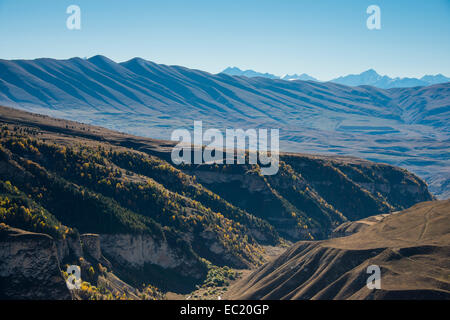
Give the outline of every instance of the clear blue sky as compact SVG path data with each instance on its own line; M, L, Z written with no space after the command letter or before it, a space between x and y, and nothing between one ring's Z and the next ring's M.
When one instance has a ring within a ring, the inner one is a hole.
M282 75L286 73L307 73L322 80L326 80L342 75L360 72L370 68L391 76L417 76L440 73L450 77L450 0L369 0L238 0L166 0L162 1L60 0L0 0L0 58L6 59L50 57L54 58L87 57L98 54L103 54L118 62L137 56L160 63L181 65L216 73L228 66L234 66ZM371 30L366 29L366 8L372 4L380 5L382 30ZM67 30L66 25L66 9L71 3L81 7L81 30Z

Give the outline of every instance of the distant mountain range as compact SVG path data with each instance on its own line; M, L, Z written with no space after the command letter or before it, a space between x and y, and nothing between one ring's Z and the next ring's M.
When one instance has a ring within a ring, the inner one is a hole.
M288 74L281 77L282 80L285 80L289 81L293 80L310 81L318 81L316 78L312 77L307 74L304 73L299 75L297 74L288 75Z
M205 127L223 128L280 128L280 147L286 151L351 155L371 160L402 166L420 175L430 184L430 190L443 198L450 197L450 156L449 152L450 130L450 83L422 87L382 89L371 86L352 87L331 82L291 81L261 77L236 77L221 73L216 75L206 72L183 67L158 64L139 58L117 63L103 56L95 56L88 59L74 58L66 60L58 60L45 58L32 60L0 60L0 104L63 118L97 125L137 135L169 140L173 130L179 128L192 129L193 120L202 120Z
M393 88L408 87L425 86L442 83L450 82L450 78L445 77L441 74L433 75L426 75L419 79L415 78L391 78L387 76L382 76L378 74L375 70L371 69L356 75L349 75L331 80L333 82L345 85L353 86L366 85L374 86L380 88Z
M302 75L295 74L289 75L287 74L281 77L268 73L262 73L251 70L244 70L244 71L236 67L229 67L227 68L220 73L222 73L233 76L259 77L262 77L270 79L293 80L314 81L318 81L317 79L306 74L300 74Z
M426 75L419 79L415 78L391 78L387 76L381 76L374 69L370 69L359 74L353 74L340 77L330 80L332 82L350 86L368 85L386 89L389 88L414 87L419 86L425 86L442 83L450 82L450 78L446 77L442 74L432 75ZM281 77L267 73L261 73L251 70L247 70L243 71L236 67L229 67L222 71L222 73L234 76L259 77L263 77L271 79L293 80L314 81L319 81L319 80L307 74L303 74L299 75L295 74L291 75L286 75Z
M237 76L256 77L262 77L272 79L279 79L281 78L277 76L269 73L262 73L251 70L244 70L244 71L236 67L229 67L222 71L222 73L227 74L233 76Z

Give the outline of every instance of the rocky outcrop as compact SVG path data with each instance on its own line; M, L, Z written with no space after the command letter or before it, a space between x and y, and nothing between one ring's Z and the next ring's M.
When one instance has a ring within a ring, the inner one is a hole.
M89 257L89 260L94 260L91 262L97 262L111 269L112 267L111 262L103 256L101 246L100 235L96 234L89 233L80 235L80 239L82 246L83 256Z
M60 262L66 259L71 257L77 259L83 256L83 251L81 245L80 237L77 233L72 235L68 235L64 238L56 239L55 242L57 250L58 258Z
M125 264L135 268L143 267L147 263L156 264L161 266L164 268L172 268L177 267L180 263L168 248L166 243L157 244L153 238L149 236L125 234L121 234L109 235L105 234L100 236L103 252L109 257L122 264Z
M163 290L175 292L191 293L195 288L207 275L207 269L206 264L199 259L192 250L187 242L182 243L167 232L165 238L156 240L150 234L100 234L101 251L113 266L114 273L131 285L140 285L143 283L150 283Z
M101 252L100 242L100 238L98 234L82 234L80 237L81 243L82 241L83 249L84 253L88 253L92 257L97 260L100 260L102 255Z
M198 165L181 167L185 172L196 177L197 181L230 203L267 222L283 237L292 241L318 239L327 239L336 227L347 221L359 220L367 217L405 209L419 202L432 200L433 196L429 192L425 183L415 175L403 169L384 164L379 164L364 160L347 157L337 157L317 156L301 154L281 153L279 172L272 176L261 176L253 166L229 167ZM259 237L255 232L255 239L262 242L265 237Z
M351 236L321 241L298 242L276 259L268 263L234 285L225 298L236 299L387 299L450 299L450 259L449 255L450 245L450 200L420 203L406 210L377 219L373 219L373 223L362 228ZM380 286L376 288L367 287L367 283L374 271L369 271L368 266L378 266L380 271Z
M71 295L62 276L59 264L57 251L55 243L51 237L45 234L32 233L2 225L0 229L0 299L71 299Z
M45 234L33 233L0 224L0 299L66 299L79 298L68 290L60 269L61 262L81 264L82 280L91 281L84 279L88 274L86 270L93 266L97 269L98 264L108 267L108 269L123 275L130 281L141 280L145 282L151 279L159 278L163 281L172 274L183 275L174 278L172 282L180 282L180 284L169 282L171 286L184 288L191 287L206 275L206 267L197 259L187 252L175 247L166 240L157 241L149 235L113 234L89 234L75 235L54 241L52 237ZM111 288L115 290L119 287L131 287L116 276L109 272L97 278L111 284ZM111 262L103 256L104 252ZM128 293L135 291L129 289ZM108 279L107 274L112 278Z
M113 264L116 263L124 267L133 269L142 270L148 265L155 265L165 269L178 269L183 275L200 279L202 275L198 271L197 265L198 261L194 259L187 258L185 254L177 252L165 240L157 241L149 235L141 234L137 235L125 234L102 234L100 237L101 248L103 252Z

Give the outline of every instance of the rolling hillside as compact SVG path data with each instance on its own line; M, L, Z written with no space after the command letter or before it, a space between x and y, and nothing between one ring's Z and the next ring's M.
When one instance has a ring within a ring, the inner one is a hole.
M450 261L449 257L450 243L450 200L420 203L406 210L389 215L379 222L375 222L350 236L323 241L297 243L278 258L262 267L235 285L227 297L234 299L450 299ZM366 281L370 274L366 272L368 265L378 265L381 270L381 289L371 290L366 287Z
M350 87L334 83L321 83L309 81L285 81L277 79L237 77L221 74L216 75L179 66L167 66L136 58L121 63L117 63L103 56L95 56L89 59L74 58L67 60L42 59L30 60L0 60L0 103L4 105L77 121L98 125L132 134L168 140L173 129L192 127L194 120L202 120L205 127L223 129L227 127L258 128L280 128L281 148L285 151L350 155L404 167L419 175L429 183L431 191L442 198L449 197L450 165L448 152L450 124L449 83L424 87L383 89L368 86Z
M426 86L450 82L450 79L441 74L433 75L426 75L420 78L399 78L401 77L392 78L388 76L382 76L372 69L370 69L358 74L352 74L329 80L331 82L349 86L359 86L368 85L383 89L409 87ZM234 76L257 77L262 77L272 79L293 80L297 80L321 82L328 82L326 81L321 81L306 74L300 74L302 75L294 74L290 75L288 74L280 77L267 73L262 73L251 70L246 70L244 71L236 67L229 67L220 72L222 73Z

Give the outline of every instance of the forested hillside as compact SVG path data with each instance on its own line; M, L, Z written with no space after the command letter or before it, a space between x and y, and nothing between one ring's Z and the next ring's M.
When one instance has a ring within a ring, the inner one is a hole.
M161 278L160 268L171 271L165 275L167 280L175 275L194 285L207 275L205 260L214 265L247 268L263 263L264 245L279 245L287 241L320 239L327 238L333 229L343 222L406 208L418 202L432 199L424 182L405 170L390 166L351 158L321 157L296 154L282 154L279 173L273 176L262 176L258 165L191 165L173 166L168 160L171 143L119 134L102 128L49 118L3 108L0 138L0 222L29 231L49 234L56 239L87 233L99 234L106 248L105 255L112 263L116 262L119 270L135 281L155 282L170 289ZM118 243L129 237L136 241L138 235L143 239L150 239L160 259L139 261L109 244ZM163 259L166 255L172 257L169 262ZM139 263L139 272L129 271L135 269Z

